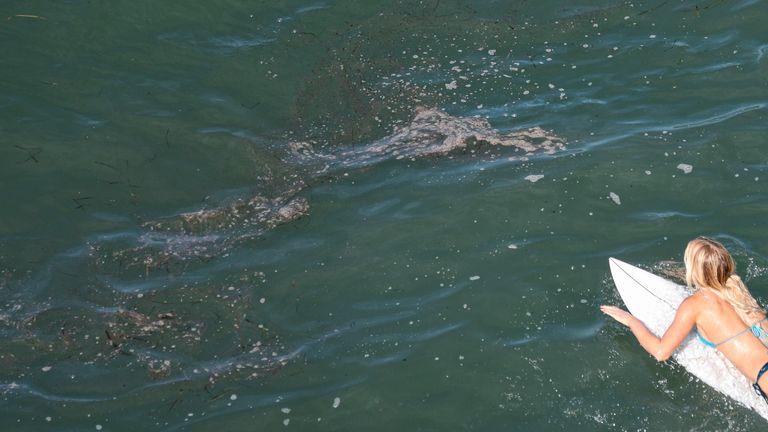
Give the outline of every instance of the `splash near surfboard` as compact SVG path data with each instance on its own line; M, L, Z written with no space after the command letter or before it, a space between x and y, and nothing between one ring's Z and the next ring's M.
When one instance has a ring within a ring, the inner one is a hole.
M687 288L614 258L609 258L610 269L616 287L622 299L630 312L643 322L650 331L660 338L672 322L679 304L691 294ZM754 391L750 382L718 351L708 347L698 341L694 331L686 338L673 355L674 360L699 379L710 386L756 412L768 421L768 405Z

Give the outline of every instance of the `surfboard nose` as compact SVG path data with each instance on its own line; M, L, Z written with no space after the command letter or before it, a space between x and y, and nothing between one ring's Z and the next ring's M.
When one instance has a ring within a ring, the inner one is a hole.
M622 271L626 263L618 259L613 257L609 257L608 262L609 260L609 269L610 267L612 273L619 271Z

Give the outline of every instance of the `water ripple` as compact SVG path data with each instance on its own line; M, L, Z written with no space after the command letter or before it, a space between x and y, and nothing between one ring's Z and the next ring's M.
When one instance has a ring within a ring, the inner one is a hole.
M360 302L352 305L352 309L363 310L382 310L397 307L405 308L423 306L451 296L461 291L470 284L465 281L450 285L446 288L442 288L423 296L402 298L384 301Z
M667 211L648 211L634 214L633 217L643 220L655 220L672 218L676 217L687 218L698 218L703 216L703 214L688 213L672 210Z
M757 54L756 58L756 62L760 62L765 54L768 52L768 44L766 44L759 46L756 50L756 54Z
M113 400L113 396L97 398L99 397L77 397L61 395L56 394L43 391L31 385L24 383L18 383L12 382L10 383L0 383L0 394L13 393L20 395L25 394L46 400L54 402L85 403L100 402Z
M739 66L742 64L739 62L732 61L730 62L725 62L712 64L694 68L690 68L682 69L670 75L670 76L677 77L686 75L691 74L700 74L720 71L729 68Z
M763 110L768 106L768 102L758 102L754 103L744 104L709 115L705 114L700 115L698 119L663 125L643 127L627 130L621 133L610 135L600 139L589 141L584 145L584 150L590 150L598 148L611 143L622 141L634 136L638 136L648 133L655 133L673 130L683 130L690 129L718 124L739 116L743 114L758 110Z
M462 327L465 325L465 322L461 322L457 323L454 323L444 326L431 329L421 332L409 335L406 340L413 342L421 342L430 340L445 334Z

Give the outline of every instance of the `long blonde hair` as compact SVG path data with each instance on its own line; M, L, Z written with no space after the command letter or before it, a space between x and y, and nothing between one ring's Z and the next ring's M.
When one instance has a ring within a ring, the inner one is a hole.
M739 276L735 274L735 264L731 256L722 244L714 240L704 237L698 237L688 243L684 256L686 271L686 281L689 287L708 288L732 305L744 324L750 325L761 315L765 315L765 311L753 297Z

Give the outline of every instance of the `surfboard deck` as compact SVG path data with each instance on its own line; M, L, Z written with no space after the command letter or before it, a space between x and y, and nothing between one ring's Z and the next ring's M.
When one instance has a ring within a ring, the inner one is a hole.
M686 287L675 283L614 258L609 258L610 269L616 288L629 311L644 323L654 335L661 337L673 320L677 309L681 302L691 294ZM673 355L674 360L699 379L710 386L756 412L768 421L768 404L756 394L750 382L718 351L701 343L693 331L682 343Z

